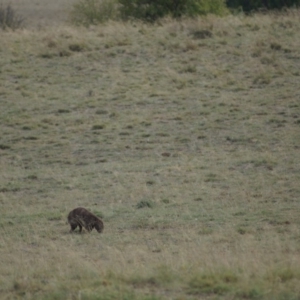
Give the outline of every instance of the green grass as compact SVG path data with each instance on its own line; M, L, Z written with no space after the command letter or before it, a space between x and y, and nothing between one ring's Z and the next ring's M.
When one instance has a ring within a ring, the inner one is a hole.
M1 101L0 172L1 235L0 240L0 296L4 299L272 299L299 299L300 288L299 153L299 64L300 48L298 10L280 14L216 17L177 21L165 20L155 25L110 22L94 28L74 28L63 25L36 30L32 28L11 32L0 32L0 97ZM66 219L68 211L82 205L104 219L104 232L100 236L96 231L70 234Z

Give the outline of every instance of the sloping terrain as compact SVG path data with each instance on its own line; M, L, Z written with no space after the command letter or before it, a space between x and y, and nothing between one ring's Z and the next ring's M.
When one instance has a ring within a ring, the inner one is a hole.
M211 17L179 21L165 20L156 25L111 23L87 29L67 27L22 30L13 32L0 32L0 166L1 237L0 242L0 294L3 299L298 299L300 292L299 146L300 106L300 35L299 10L292 10L284 13L246 16ZM66 218L68 212L78 206L86 207L103 219L105 226L103 234L70 234Z

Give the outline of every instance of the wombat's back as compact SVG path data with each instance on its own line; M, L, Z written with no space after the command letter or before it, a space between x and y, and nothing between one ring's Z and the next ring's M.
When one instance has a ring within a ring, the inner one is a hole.
M68 220L71 220L77 217L82 217L90 215L94 215L93 214L84 208L83 207L79 207L77 208L76 208L70 212L68 216Z

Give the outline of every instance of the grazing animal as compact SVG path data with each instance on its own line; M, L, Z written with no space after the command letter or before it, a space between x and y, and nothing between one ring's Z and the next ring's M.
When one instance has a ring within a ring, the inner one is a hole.
M70 232L73 232L77 227L78 225L79 229L79 232L81 232L83 227L89 232L90 232L95 228L100 234L103 230L104 226L103 221L96 216L94 214L82 207L78 207L71 211L68 216L68 223L70 224L71 228Z

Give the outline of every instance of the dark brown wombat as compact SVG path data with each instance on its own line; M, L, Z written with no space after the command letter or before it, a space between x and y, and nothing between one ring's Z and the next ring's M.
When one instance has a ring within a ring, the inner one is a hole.
M79 229L79 232L81 232L83 227L89 232L93 230L94 227L100 234L103 230L104 226L103 221L96 216L92 213L82 207L78 207L71 211L68 216L68 223L70 224L71 228L70 232L73 232L77 227L78 225Z

